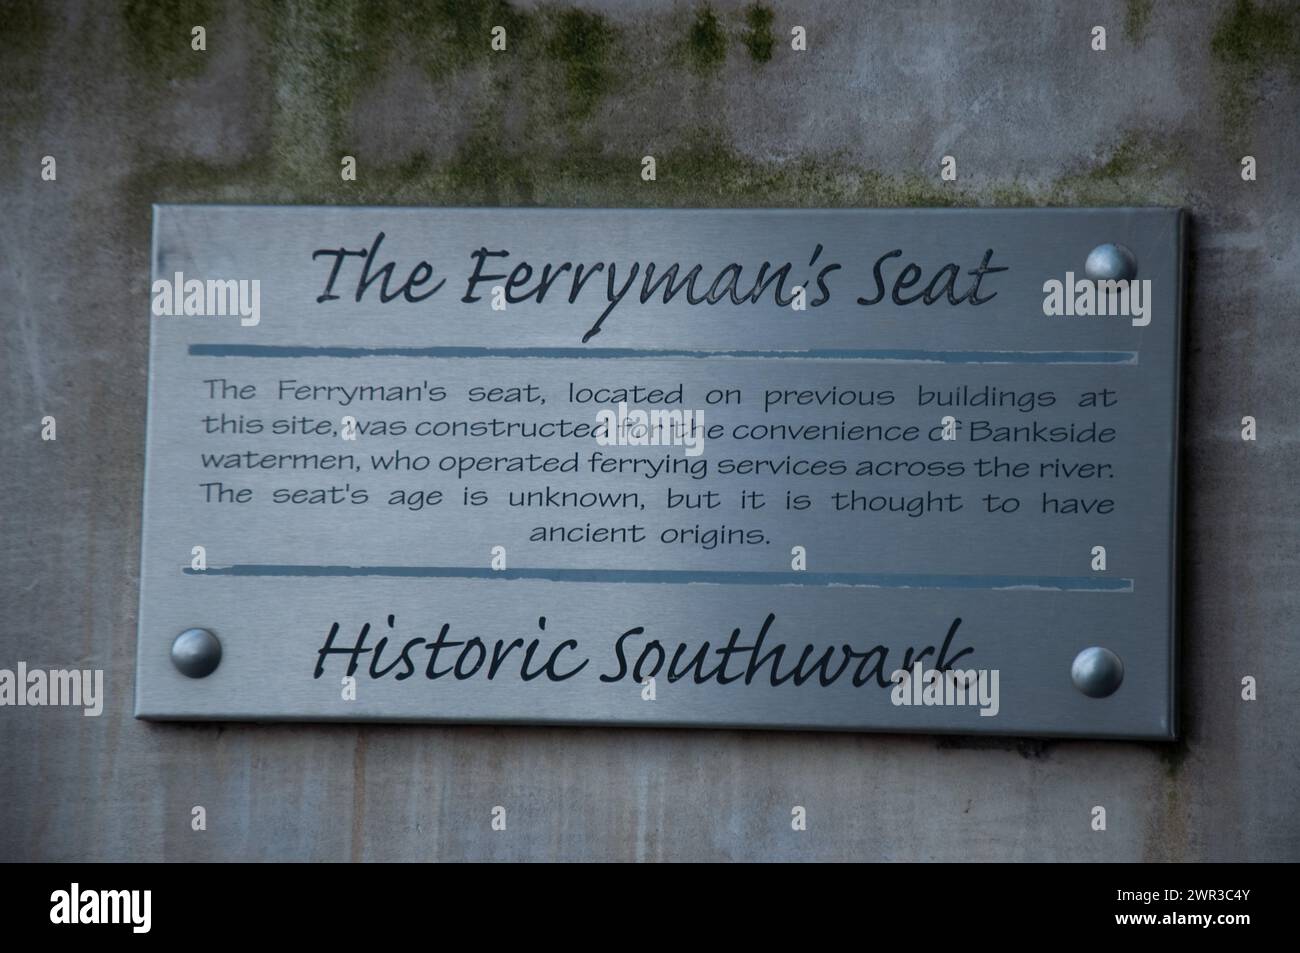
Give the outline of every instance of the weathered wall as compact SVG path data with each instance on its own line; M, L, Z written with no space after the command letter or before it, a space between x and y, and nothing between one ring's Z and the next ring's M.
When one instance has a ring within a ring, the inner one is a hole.
M608 2L565 6L469 2L37 3L6 1L0 8L0 311L3 329L0 470L0 666L104 667L111 695L99 719L71 709L0 708L0 859L657 859L758 858L1179 860L1300 858L1300 748L1293 695L1299 674L1296 471L1300 464L1295 293L1300 254L1300 11L1292 3L1040 2L796 3L766 5ZM150 203L160 201L699 206L1042 205L1183 204L1195 214L1186 392L1183 741L1170 745L695 731L145 724L131 717L144 422ZM488 832L489 808L510 805L509 832ZM487 29L507 25L510 51L489 54ZM339 181L339 155L359 158L359 182ZM1261 421L1258 444L1237 439L1243 414ZM807 26L810 51L789 50L791 25ZM790 831L790 805L808 807L809 831ZM207 26L208 53L188 49L191 25ZM959 181L939 182L942 155L957 156ZM641 182L639 158L657 156L659 181ZM1108 51L1088 49L1093 24L1108 27ZM1109 831L1089 830L1093 804L1107 806ZM209 831L190 831L190 807L207 807ZM1260 180L1242 182L1238 161L1256 155ZM1240 700L1241 676L1259 679L1259 701ZM39 419L57 416L58 441L40 441ZM43 155L57 156L57 182L39 180Z

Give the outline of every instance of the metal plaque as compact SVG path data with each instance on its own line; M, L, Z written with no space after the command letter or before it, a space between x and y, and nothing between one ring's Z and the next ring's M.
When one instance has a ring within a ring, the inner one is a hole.
M1180 210L605 210L158 206L154 212L148 426L135 713L148 719L369 720L766 727L1170 739L1174 734L1178 420L1184 224Z

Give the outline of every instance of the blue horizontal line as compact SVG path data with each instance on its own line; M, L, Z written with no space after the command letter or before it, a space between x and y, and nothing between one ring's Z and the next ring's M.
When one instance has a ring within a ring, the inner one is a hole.
M588 359L662 359L703 358L847 360L901 363L983 364L1138 364L1138 351L957 351L878 349L734 350L678 350L623 348L544 347L479 347L457 346L395 347L303 346L238 344L190 344L188 355L206 357L318 358L413 357L435 358Z
M1133 592L1133 579L1113 577L1076 577L1009 575L949 575L893 573L834 573L800 572L576 569L521 568L500 570L476 567L284 565L245 564L196 570L185 566L186 575L277 577L359 577L446 578L598 583L681 584L792 586L993 590L998 589L1035 589L1065 591Z

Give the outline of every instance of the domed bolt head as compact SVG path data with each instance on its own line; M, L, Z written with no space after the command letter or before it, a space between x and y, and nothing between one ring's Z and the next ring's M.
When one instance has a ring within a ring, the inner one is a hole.
M191 628L182 632L174 639L171 649L171 657L174 664L181 673L190 678L203 678L212 673L219 665L222 655L221 643L213 633L204 628Z
M1092 280L1131 280L1137 275L1137 261L1132 251L1123 245L1112 243L1105 243L1094 248L1087 257L1085 264L1085 275Z
M1086 648L1077 654L1071 666L1071 678L1076 688L1088 697L1099 698L1106 697L1114 693L1120 687L1124 674L1123 662L1115 653L1106 648L1094 646Z

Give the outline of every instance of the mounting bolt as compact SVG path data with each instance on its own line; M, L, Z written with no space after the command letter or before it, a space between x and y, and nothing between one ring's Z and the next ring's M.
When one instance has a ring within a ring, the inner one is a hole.
M1076 688L1088 697L1099 698L1111 695L1119 688L1124 676L1123 664L1119 657L1109 649L1093 646L1080 651L1076 656L1071 667L1071 678Z
M1106 243L1096 247L1088 254L1085 264L1085 273L1088 278L1094 280L1131 280L1137 275L1137 261L1132 251L1122 244Z
M219 665L222 654L221 643L213 633L204 628L191 628L182 632L174 639L171 649L171 658L177 669L184 675L191 678L203 678L212 673Z

